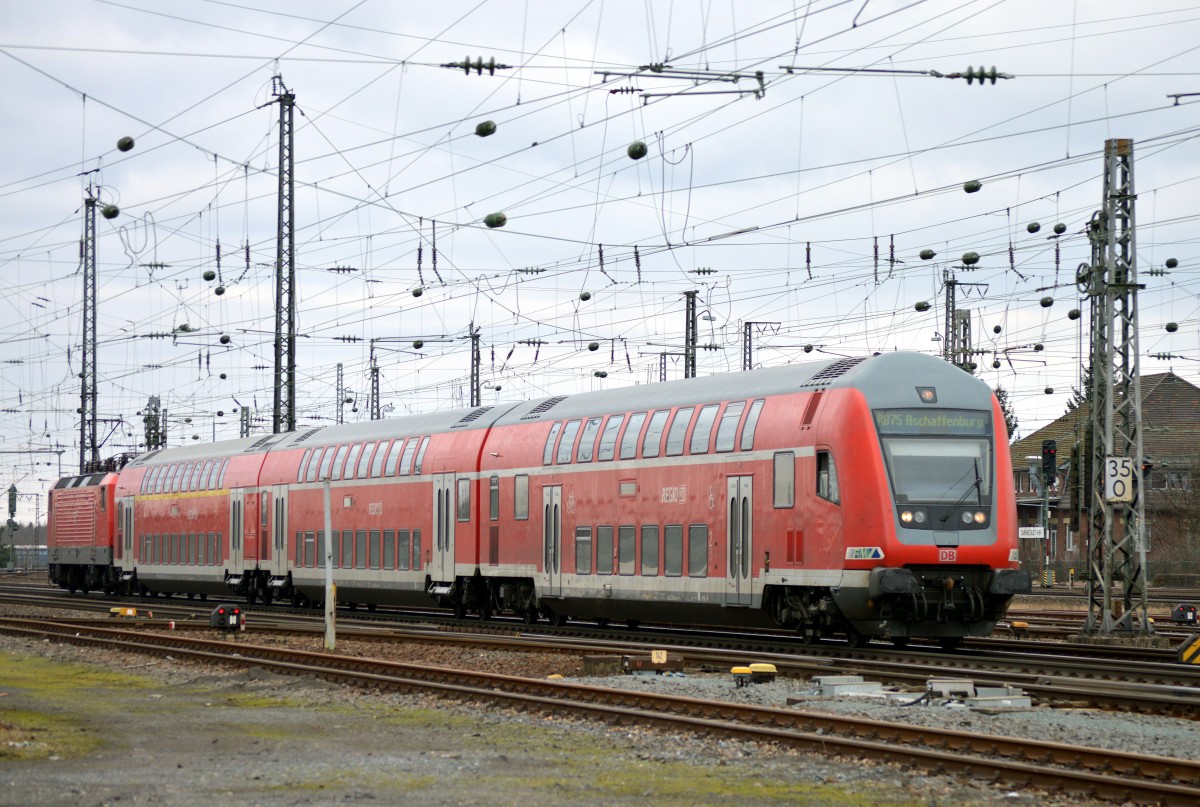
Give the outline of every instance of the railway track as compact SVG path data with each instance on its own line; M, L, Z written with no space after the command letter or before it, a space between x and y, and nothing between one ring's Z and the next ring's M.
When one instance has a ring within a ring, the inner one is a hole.
M903 651L881 645L855 649L835 645L811 647L776 638L701 631L660 631L616 632L585 625L531 627L518 623L443 620L421 623L386 621L387 614L351 616L345 612L339 616L339 636L346 638L462 644L514 652L558 652L576 655L645 653L649 648L669 648L683 656L688 666L722 672L751 660L774 663L782 675L799 677L841 674L860 675L868 680L920 690L930 678L967 677L979 684L1019 686L1041 706L1099 708L1200 719L1200 670L1174 663L1174 651L1086 646L1058 643L992 641L954 653L911 647ZM318 634L324 631L322 619L307 612L299 614L260 608L249 614L252 635L271 631ZM175 620L178 628L198 627L205 630L211 604L160 600L153 621L140 622L141 630L165 629L167 620ZM20 598L24 604L63 602L51 592ZM108 611L109 602L69 598L70 603L85 604L98 611ZM112 625L107 618L98 623Z
M917 766L937 773L957 773L1125 803L1193 805L1200 801L1200 762L1147 756L1026 739L974 733L786 709L778 709L509 676L302 651L292 649L56 621L0 618L0 631L14 635L54 638L64 642L216 663L259 667L283 674L308 675L357 686L425 692L441 696L551 714L568 714L617 724L635 724L784 745L804 750Z

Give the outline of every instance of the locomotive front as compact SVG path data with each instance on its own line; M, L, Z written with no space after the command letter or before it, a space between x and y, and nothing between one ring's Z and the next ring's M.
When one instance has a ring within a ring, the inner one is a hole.
M865 589L842 589L847 602L839 603L855 629L865 635L887 635L902 642L908 636L937 636L950 647L966 635L986 635L1004 614L1011 596L1031 590L1029 574L1018 568L1014 492L1003 416L988 386L948 363L929 357L907 357L891 367L877 366L857 382L866 399L885 479L875 492L886 500L884 529L875 542L846 535L847 567L867 571Z

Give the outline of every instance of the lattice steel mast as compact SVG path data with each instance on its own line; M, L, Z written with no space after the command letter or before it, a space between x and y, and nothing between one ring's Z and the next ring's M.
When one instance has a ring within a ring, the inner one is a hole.
M277 75L272 78L273 91L279 106L278 204L275 300L276 309L274 350L273 433L294 431L296 427L295 399L296 359L296 327L294 229L294 197L293 118L295 95L285 88L281 76Z
M1141 427L1141 399L1138 342L1133 140L1111 139L1105 142L1103 208L1094 215L1087 232L1092 245L1092 265L1081 267L1077 283L1091 301L1093 384L1089 395L1092 431L1090 492L1091 508L1088 536L1089 574L1087 584L1089 610L1085 628L1089 633L1153 633L1147 608L1144 500L1141 494L1143 457ZM1121 613L1114 613L1117 598L1113 584L1122 581Z
M83 272L83 315L81 372L80 443L79 473L84 473L88 468L89 463L99 464L97 437L97 375L96 370L97 324L96 275L97 264L96 241L96 209L97 201L89 184L84 210L84 231L81 243L81 257Z

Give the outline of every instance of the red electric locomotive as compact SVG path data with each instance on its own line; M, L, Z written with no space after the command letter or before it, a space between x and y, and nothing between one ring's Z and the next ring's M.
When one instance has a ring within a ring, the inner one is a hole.
M902 645L910 636L937 637L946 645L989 632L1014 594L1030 590L1029 576L1018 568L1014 497L1003 417L987 385L943 361L919 354L893 353L679 381L151 452L129 464L116 480L117 540L113 575L144 593L240 593L251 598L321 599L327 550L341 600L358 603L438 603L461 614L513 613L526 618L785 625L809 640L840 632L856 642L883 635ZM331 534L323 532L325 482L329 482Z
M50 580L73 593L77 591L104 590L107 594L114 589L115 574L119 565L114 565L115 508L114 495L118 475L114 472L102 472L60 479L49 492L47 539L48 570Z

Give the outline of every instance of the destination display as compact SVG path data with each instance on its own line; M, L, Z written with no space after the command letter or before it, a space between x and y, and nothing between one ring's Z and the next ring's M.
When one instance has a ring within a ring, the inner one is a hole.
M872 412L880 434L897 435L987 436L990 432L990 413L980 411L954 410L904 409L885 409Z

